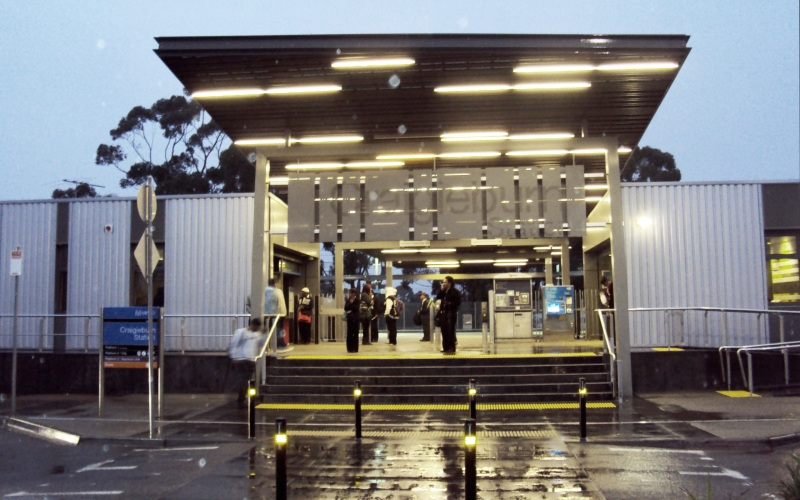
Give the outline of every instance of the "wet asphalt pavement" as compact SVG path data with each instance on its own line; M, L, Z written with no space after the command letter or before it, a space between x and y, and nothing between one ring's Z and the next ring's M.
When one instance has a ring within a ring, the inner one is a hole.
M288 464L289 498L356 499L463 499L463 412L429 411L373 411L364 413L364 440L354 440L351 411L259 411L256 441L246 441L245 412L234 409L226 397L199 397L178 403L158 426L160 441L148 443L140 399L125 398L111 404L108 417L98 418L90 400L67 402L32 401L25 410L30 420L87 436L78 446L59 445L3 429L0 433L0 498L61 498L274 499L274 447L272 439L275 417L287 417L289 430ZM589 410L589 442L579 442L577 411L478 412L478 497L483 499L572 498L687 498L684 489L703 499L709 479L716 497L769 498L793 448L770 449L754 441L727 446L718 436L722 424L746 429L748 425L788 428L798 423L792 412L798 402L774 399L773 414L754 413L747 419L716 420L731 415L721 400L719 413L698 411L701 402L682 397L637 398L632 405L614 410ZM682 413L676 409L678 399L684 400ZM754 403L744 401L744 415Z

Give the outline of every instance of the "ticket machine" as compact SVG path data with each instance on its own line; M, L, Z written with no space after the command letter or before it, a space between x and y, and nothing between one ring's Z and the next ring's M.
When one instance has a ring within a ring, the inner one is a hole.
M495 276L493 293L494 307L494 338L498 340L507 339L532 339L532 317L533 309L532 276L525 273L507 273Z
M543 287L543 333L573 333L575 326L575 292L573 286L556 286L548 285Z

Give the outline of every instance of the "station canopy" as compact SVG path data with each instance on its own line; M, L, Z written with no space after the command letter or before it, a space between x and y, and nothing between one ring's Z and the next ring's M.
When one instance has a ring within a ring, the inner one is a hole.
M689 52L685 35L419 35L357 35L158 38L156 53L227 134L246 153L258 148L270 161L271 177L287 176L286 166L306 162L327 162L371 168L370 162L400 160L406 169L476 166L485 168L521 165L548 166L580 164L589 172L604 172L605 157L595 151L582 151L571 138L611 136L618 138L622 165L645 132ZM537 153L514 155L536 149Z

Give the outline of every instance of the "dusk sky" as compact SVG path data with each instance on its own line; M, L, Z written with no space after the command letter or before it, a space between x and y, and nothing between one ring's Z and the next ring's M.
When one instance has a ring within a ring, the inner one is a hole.
M98 144L111 142L108 133L135 104L149 106L158 99L182 92L180 84L153 52L157 36L203 36L395 33L640 34L687 34L692 51L640 144L672 152L686 181L797 179L800 172L800 62L797 0L741 1L495 1L450 0L354 1L244 1L235 3L212 1L81 1L73 2L5 0L0 7L0 148L4 181L0 187L1 200L49 198L53 189L70 187L62 179L78 180L106 186L99 192L130 196L135 192L119 188L120 172L93 164Z

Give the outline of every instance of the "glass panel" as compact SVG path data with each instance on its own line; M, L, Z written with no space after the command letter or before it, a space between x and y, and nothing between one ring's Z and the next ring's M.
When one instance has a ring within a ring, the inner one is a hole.
M776 237L767 237L767 253L770 255L792 255L797 253L796 238L793 236L780 236Z
M320 183L320 194L319 207L320 211L319 224L319 240L322 242L333 242L337 241L339 202L337 174L326 174L321 176Z
M785 302L796 302L800 301L800 276L798 263L798 259L770 259L770 267L771 287L770 294L772 303Z
M506 168L497 168L488 170L486 185L489 189L486 190L487 233L489 238L516 238L516 232L516 204L514 178L515 173L511 167Z
M359 173L343 172L342 199L342 241L360 241L361 233L361 188L360 179L363 174Z
M538 238L540 234L539 224L544 222L541 212L539 190L540 189L538 177L542 170L537 167L521 167L518 169L519 177L519 197L521 236L523 238Z
M433 170L414 170L412 173L414 181L414 240L433 240L433 235L432 231L434 218L434 211L433 195L437 193L430 190L432 187L431 178L432 180Z
M290 242L313 242L315 225L314 217L315 205L314 200L315 186L314 177L307 174L303 175L291 175L288 188L288 197L291 208L288 214L288 237Z
M409 238L408 191L408 183L409 173L405 170L397 171L366 172L365 196L366 220L366 241L390 241L405 240Z
M481 192L480 169L450 169L440 170L438 176L438 187L442 189L439 199L441 203L438 208L438 240L444 240L478 238L482 237L483 206Z

